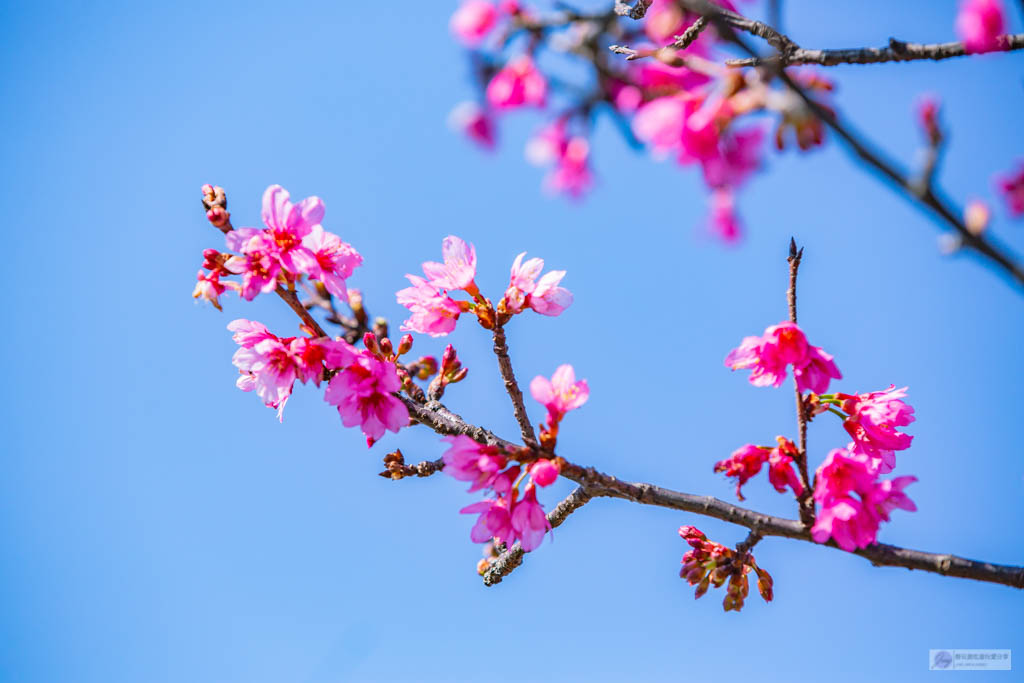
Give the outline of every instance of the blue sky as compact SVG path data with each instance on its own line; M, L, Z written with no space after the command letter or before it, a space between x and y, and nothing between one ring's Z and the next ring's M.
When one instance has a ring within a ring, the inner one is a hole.
M1011 648L1024 657L1021 591L872 565L837 551L776 538L758 545L756 559L775 576L775 603L752 598L742 614L722 613L719 592L696 601L676 570L686 547L675 531L693 523L723 543L739 542L745 530L670 511L599 499L575 515L498 588L484 588L473 569L480 554L458 509L477 499L446 476L392 483L377 476L383 454L397 446L414 460L438 458L439 440L421 427L390 436L370 451L313 389L297 390L280 425L272 412L235 388L228 321L248 316L289 334L296 324L278 300L226 301L223 315L189 298L203 248L222 245L200 211L198 187L206 181L226 186L237 226L258 222L260 193L272 182L327 202L325 225L361 250L366 262L354 278L373 314L404 318L392 295L451 232L476 243L483 292L498 295L515 254L525 250L566 271L577 301L562 317L518 316L508 331L516 372L526 380L569 361L591 383L591 401L564 422L558 447L567 458L625 477L731 500L732 488L711 466L739 445L793 434L792 392L755 389L720 363L741 338L785 318L785 252L790 234L806 247L799 317L813 342L836 354L846 392L909 385L915 440L896 471L920 478L908 491L920 511L896 514L879 536L885 542L1005 563L1023 563L1024 450L1019 443L1023 292L973 257L940 255L932 221L861 170L834 143L811 154L772 154L739 200L750 236L739 248L724 248L696 236L705 200L698 175L635 153L601 120L593 143L598 188L580 205L542 196L539 173L521 158L526 136L542 122L536 114L515 115L502 130L500 151L483 155L444 127L451 106L472 95L465 58L446 32L451 3L38 3L2 4L2 190L9 217L8 321L2 345L13 392L4 416L5 472L0 481L0 678L13 681L332 681L475 680L500 674L534 680L708 679L724 675L777 681L824 670L832 681L923 679L929 648ZM953 197L992 199L991 177L1024 155L1022 53L943 62L835 68L840 110L900 159L913 159L919 142L911 111L920 92L940 94L951 140L939 179ZM890 35L917 41L951 40L954 2L817 3L786 1L785 30L807 47L883 44ZM447 396L452 409L511 438L517 430L484 332L466 323L451 336L471 374ZM792 517L792 504L760 480L747 485L749 507ZM810 431L812 463L846 441L838 424L822 421ZM1018 253L1024 253L1024 223L1009 221L1000 206L992 228ZM438 354L444 342L421 338L415 351ZM570 489L560 483L541 497L550 506Z

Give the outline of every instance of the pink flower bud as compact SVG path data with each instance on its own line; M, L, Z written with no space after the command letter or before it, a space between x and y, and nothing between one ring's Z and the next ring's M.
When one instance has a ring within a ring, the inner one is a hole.
M532 479L538 486L543 487L549 486L556 481L559 475L559 469L551 460L545 459L540 459L531 465L530 472Z

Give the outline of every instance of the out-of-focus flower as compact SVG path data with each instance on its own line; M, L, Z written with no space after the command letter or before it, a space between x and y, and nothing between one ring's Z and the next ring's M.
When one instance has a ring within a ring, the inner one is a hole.
M1005 32L1005 20L1003 6L1001 0L962 0L955 22L956 32L963 42L968 52L977 53L992 51L1000 48L998 37Z
M486 96L490 105L498 109L509 109L524 106L544 107L547 91L547 82L544 76L536 67L532 58L527 55L522 55L511 60L493 76L486 89Z
M1021 162L1017 170L1005 176L998 178L997 183L998 188L1003 195L1011 215L1016 216L1024 215L1024 162Z
M482 147L490 150L494 148L496 143L496 133L494 123L488 112L475 103L471 102L462 102L454 108L449 116L449 125L454 129L464 134L471 140Z
M492 2L481 0L465 0L453 14L450 20L450 30L459 40L468 46L475 46L482 41L494 26L498 17L498 11Z

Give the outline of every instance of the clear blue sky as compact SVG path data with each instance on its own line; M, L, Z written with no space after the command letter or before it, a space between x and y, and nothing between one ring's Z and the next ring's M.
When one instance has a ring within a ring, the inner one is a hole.
M499 587L485 589L473 571L480 552L459 509L476 499L447 477L391 483L377 476L383 454L398 446L413 460L438 458L441 444L425 429L409 429L369 450L313 389L297 390L282 424L254 397L237 391L227 321L254 317L283 332L296 328L280 301L227 299L225 314L194 304L189 295L203 248L223 244L202 217L198 188L208 181L226 186L237 225L258 222L260 193L270 183L325 198L327 226L358 247L366 261L354 279L373 313L402 320L393 294L450 232L475 242L480 260L478 283L493 296L506 283L510 261L523 249L565 270L577 303L560 319L520 316L508 331L517 373L526 380L570 361L591 384L591 401L565 421L559 446L566 457L627 478L730 499L732 488L711 466L739 445L793 434L791 392L755 389L720 364L732 345L785 317L785 250L790 234L806 246L799 316L811 339L836 355L848 392L909 384L916 439L897 470L921 479L908 490L920 512L895 512L880 541L1000 562L1023 563L1024 449L1020 446L1023 294L973 258L942 256L932 222L857 167L833 144L810 155L772 155L740 199L750 238L732 250L695 237L705 204L698 175L632 152L602 120L594 146L598 188L579 205L541 196L541 173L522 160L524 138L541 120L531 113L511 118L498 154L483 155L444 127L449 108L472 93L463 55L446 33L452 3L6 3L2 7L2 190L8 217L8 287L3 353L8 369L0 507L0 679L14 681L145 682L478 680L492 676L544 680L815 679L839 681L924 679L928 648L1011 648L1024 659L1024 592L885 567L837 551L780 539L763 541L755 556L776 578L776 601L724 615L717 592L696 602L676 571L686 547L675 532L693 523L724 543L740 541L745 530L671 511L600 499L573 517ZM840 109L900 158L912 160L919 141L911 113L919 92L939 92L953 134L940 179L953 196L991 198L991 176L1024 155L1024 53L945 62L834 68ZM891 34L911 41L951 40L955 2L832 3L786 0L785 29L808 47L883 44ZM485 333L467 322L452 337L471 372L448 396L451 408L510 437L517 432ZM750 507L791 517L790 502L759 480L747 486ZM814 424L809 445L816 460L846 441L837 423ZM1024 254L1024 222L1010 223L1000 207L993 229ZM415 350L438 354L444 342L422 338ZM569 489L560 484L541 496L549 506Z

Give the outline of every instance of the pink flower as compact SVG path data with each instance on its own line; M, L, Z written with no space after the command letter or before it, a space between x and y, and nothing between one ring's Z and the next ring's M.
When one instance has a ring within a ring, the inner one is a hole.
M589 152L589 144L585 138L578 136L571 137L567 136L565 119L559 119L544 128L527 142L526 153L527 160L538 166L554 164L554 167L545 179L546 188L554 193L563 192L574 198L578 198L590 188L592 177L588 164Z
M524 551L529 552L539 547L542 542L544 534L552 528L541 505L537 502L535 486L531 483L526 486L523 499L514 504L511 516L511 524L515 533L519 538Z
M1016 171L999 179L997 184L999 189L1003 194L1008 206L1011 215L1016 216L1024 215L1024 162L1022 162Z
M940 101L935 95L925 95L918 99L916 114L919 124L932 145L938 144L941 139L941 131L939 127L938 119L940 107Z
M717 462L714 466L714 472L724 472L727 477L737 477L736 492L737 498L741 501L745 500L741 490L743 485L760 471L764 462L768 460L769 451L753 444L747 444L734 451L727 459Z
M480 43L495 25L498 14L496 7L490 2L482 0L465 0L453 14L450 21L450 30L460 41L469 46L474 46Z
M204 270L200 269L197 275L197 283L192 294L193 298L209 301L217 310L222 310L219 301L219 295L225 291L226 286L220 282L220 270L215 270L207 274Z
M349 244L342 241L339 236L325 230L319 225L314 225L303 239L303 246L311 252L314 260L312 266L305 272L313 279L322 281L328 292L344 301L348 301L346 280L363 261L362 256Z
M706 183L712 188L727 187L738 187L755 171L760 167L760 151L763 134L760 128L748 128L739 130L733 130L718 136L716 146L703 151L698 159L701 163Z
M524 106L543 106L546 98L547 83L544 77L536 67L531 56L522 55L509 61L490 81L486 90L486 97L491 106L500 109L509 109Z
M882 473L892 471L895 461L894 451L910 448L913 437L898 431L897 427L909 425L914 419L914 409L901 400L906 394L906 387L897 390L892 384L889 389L855 396L840 393L839 397L845 399L842 406L849 416L844 422L844 426L854 441L852 450L869 458Z
M962 0L955 24L957 33L963 42L968 52L975 53L992 51L1000 48L999 36L1004 33L1005 22L1003 6L1000 0Z
M875 542L880 523L890 519L889 514L895 507L911 511L916 510L914 503L903 493L903 489L917 479L909 475L886 481L876 481L876 471L866 458L838 449L831 452L818 471L814 498L823 506L811 531L813 540L822 544L831 536L842 549L849 551L865 547Z
M835 364L832 356L819 347L813 346L808 346L805 364L801 367L794 367L794 374L798 389L802 392L810 391L819 394L826 393L831 379L841 379L842 375Z
M237 319L228 324L227 329L235 333L231 339L244 348L251 348L261 341L267 339L276 338L264 325L258 322L244 319Z
M641 106L633 118L632 129L637 138L649 145L655 156L663 157L681 147L683 135L687 118L696 106L692 98L678 97L661 97Z
M449 116L449 125L454 129L466 135L470 140L487 149L495 148L496 138L494 124L489 114L473 102L463 102L454 108Z
M445 465L444 472L457 480L472 482L469 492L491 487L495 479L508 462L498 447L480 444L464 434L455 436L447 436L442 439L450 444L449 449L442 455Z
M472 504L461 509L460 514L480 513L478 519L471 531L470 537L473 542L480 543L491 541L492 538L509 546L514 542L516 533L513 528L506 498L500 496L495 499L489 499Z
M445 294L440 293L437 288L418 276L407 274L406 277L412 282L412 286L398 291L396 295L397 302L410 310L412 316L400 326L401 331L413 331L437 337L446 335L455 329L456 323L461 311L459 304Z
M797 497L803 494L804 488L793 466L794 458L798 451L792 441L778 437L779 446L771 450L768 457L769 469L769 482L779 493L783 493L788 485Z
M228 247L241 251L242 255L229 257L224 265L225 269L233 273L242 275L240 295L246 300L253 300L257 294L273 292L277 286L277 277L281 267L275 255L277 250L274 241L264 232L249 228L243 228L230 232L226 235Z
M550 380L542 376L535 377L530 384L530 388L533 398L545 406L548 412L548 421L552 424L559 422L566 413L582 406L589 397L589 388L586 380L576 381L574 369L571 365L565 364L558 367Z
M465 290L472 293L476 290L474 279L476 271L476 260L475 247L455 236L449 235L442 241L442 252L445 263L429 262L423 262L423 270L430 284L440 290Z
M710 224L712 233L727 243L735 243L741 238L742 230L741 225L735 211L734 192L729 189L715 189L711 194L711 215Z
M505 294L506 310L512 313L518 313L528 307L541 314L552 316L557 316L572 304L573 298L571 292L559 285L566 271L550 271L542 276L540 274L544 266L544 259L532 258L523 263L522 260L526 252L518 254L512 266L510 282Z
M343 423L347 427L359 426L367 438L368 447L372 445L388 431L397 432L403 427L408 425L409 418L407 408L394 394L402 387L394 363L383 360L366 349L358 351L331 350L328 361L341 361L346 363L330 380L324 396L326 402L337 407ZM334 345L348 345L343 342L334 342Z
M293 274L308 273L317 269L317 261L312 251L303 244L303 240L310 232L313 226L320 223L324 215L324 204L318 197L309 197L296 204L291 204L289 193L279 185L271 185L265 192L263 197L262 218L276 246L275 256L284 268Z
M542 458L536 461L530 466L529 471L533 481L537 485L541 487L545 487L554 483L557 479L559 475L559 469L557 465L550 460Z
M644 30L650 40L660 44L672 39L674 35L682 32L686 27L684 23L685 15L679 4L673 0L656 0L647 10L645 17Z

